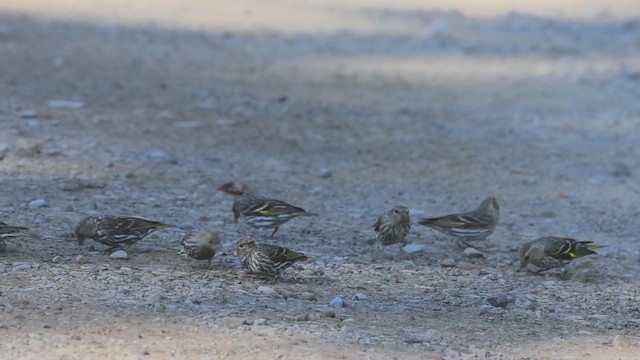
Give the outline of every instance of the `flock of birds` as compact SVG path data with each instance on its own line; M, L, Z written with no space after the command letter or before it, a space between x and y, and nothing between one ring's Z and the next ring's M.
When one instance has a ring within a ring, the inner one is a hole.
M127 216L98 215L84 218L75 225L73 232L80 245L88 238L108 246L107 253L121 249L125 245L133 244L158 229L175 226L161 222ZM420 224L456 238L460 246L470 246L467 241L482 240L493 233L499 220L499 204L493 196L482 201L478 207L472 211L418 220ZM537 273L555 268L564 267L573 259L592 254L597 254L594 250L601 247L589 241L580 241L569 238L549 236L540 238L524 244L519 249L520 271L525 270L530 263L537 268ZM296 217L317 215L282 201L249 193L236 197L232 209L236 224L240 219L250 227L273 229L272 238L281 225ZM276 245L256 242L250 235L239 240L236 245L236 255L247 272L263 276L276 276L296 262L309 259L304 254ZM406 238L411 226L408 207L398 205L379 216L373 227L377 234L376 239L384 245L389 245L399 243L406 244ZM186 254L190 257L199 260L206 260L210 263L220 246L220 239L218 234L202 228L195 228L186 232L181 241ZM30 237L41 238L26 227L12 226L0 221L0 251L6 250L5 239L25 236Z

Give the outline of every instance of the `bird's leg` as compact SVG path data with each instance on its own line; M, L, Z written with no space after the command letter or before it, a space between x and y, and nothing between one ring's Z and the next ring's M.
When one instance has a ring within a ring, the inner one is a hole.
M273 237L278 230L278 228L277 226L271 234L270 237L273 238Z

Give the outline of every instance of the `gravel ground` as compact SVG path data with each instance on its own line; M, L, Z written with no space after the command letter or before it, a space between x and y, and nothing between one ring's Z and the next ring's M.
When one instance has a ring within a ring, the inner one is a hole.
M127 9L120 2L63 0L53 8L45 0L0 2L0 220L30 227L44 239L10 239L0 258L0 349L7 358L68 359L72 358L413 359L635 359L640 351L640 253L638 205L640 167L640 6L629 1L594 1L557 5L544 1L524 7L497 0L478 10L471 2L368 1L362 0L315 2L286 1L186 2L175 0L160 5L144 0ZM129 259L112 259L102 253L104 246L88 240L82 248L71 237L70 226L86 215L105 213L132 215L188 226L198 225L220 232L224 247L209 269L181 253L181 229L159 231L127 249ZM233 224L232 197L216 190L221 183L242 180L261 193L293 203L321 216L291 220L270 240L268 232ZM417 218L473 209L486 196L497 196L502 218L494 234L478 245L482 257L467 257L450 238L417 224ZM556 271L538 276L516 272L517 247L522 243L546 235L568 236L608 246L596 255L574 261L563 280ZM266 281L244 274L235 256L234 243L246 234L308 254L310 260L287 270L282 281ZM415 224L407 237L415 252L371 243L375 218L397 203L408 207Z

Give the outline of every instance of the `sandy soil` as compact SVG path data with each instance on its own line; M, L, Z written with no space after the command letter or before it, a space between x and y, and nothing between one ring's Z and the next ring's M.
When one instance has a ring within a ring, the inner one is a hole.
M288 0L192 1L22 1L0 0L0 220L30 227L45 238L7 241L8 252L0 253L0 348L4 358L33 359L233 358L440 359L635 359L640 351L640 242L637 238L640 152L640 7L636 1L541 1L516 4L511 1L386 1L362 0L310 2ZM184 225L201 225L221 233L225 248L210 270L181 254L179 228L156 233L128 249L129 260L116 260L102 254L103 246L91 242L80 248L69 235L69 226L85 215L102 213L137 215ZM408 253L395 246L384 248L369 242L376 217L396 203L410 207L413 220L469 209L491 194L501 202L501 221L495 233L479 246L482 258L466 258L452 239L415 224L407 240L424 246L421 252ZM216 190L220 183L238 179L267 194L321 214L318 218L292 219L271 241L266 233L232 223L232 197ZM597 255L573 262L566 281L551 273L540 277L515 273L516 248L522 243L544 235L569 236L609 246ZM311 260L287 271L282 282L267 282L245 275L234 255L234 242L247 233L306 253ZM486 299L503 294L509 301L505 308L490 306ZM329 305L338 296L345 306Z

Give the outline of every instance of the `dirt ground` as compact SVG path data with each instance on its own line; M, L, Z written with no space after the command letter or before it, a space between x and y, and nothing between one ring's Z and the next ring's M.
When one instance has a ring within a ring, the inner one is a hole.
M3 359L302 359L640 359L640 201L640 5L635 1L364 1L161 1L0 1L0 221L29 226L44 238L9 240L0 261L0 350ZM90 242L81 247L71 238L69 227L85 215L106 213L142 216L186 226L204 226L220 233L225 247L209 269L181 253L180 228L157 232L127 249L129 260L109 259L100 244ZM263 194L291 202L321 216L291 220L270 240L265 232L232 223L232 197L216 190L221 183L234 180L245 182ZM453 239L416 224L419 218L472 209L486 196L497 196L502 218L494 234L480 244L481 258L466 258ZM518 245L544 235L570 236L608 246L596 255L574 261L563 280L554 272L539 276L515 272ZM244 274L235 256L234 243L245 234L306 253L311 260L288 270L280 282L265 281ZM410 207L413 223L408 242L424 245L417 253L370 243L376 216L398 203ZM505 307L493 307L486 299L502 295L509 300Z

